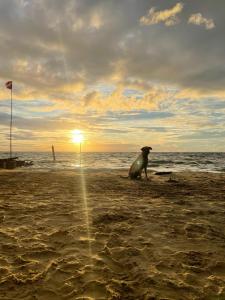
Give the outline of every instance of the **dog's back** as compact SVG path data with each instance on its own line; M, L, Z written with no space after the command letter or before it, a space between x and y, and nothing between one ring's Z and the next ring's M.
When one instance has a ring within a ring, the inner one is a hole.
M135 179L139 176L141 175L142 170L144 166L144 161L142 153L141 153L133 163L130 168L129 171L129 176L131 179Z

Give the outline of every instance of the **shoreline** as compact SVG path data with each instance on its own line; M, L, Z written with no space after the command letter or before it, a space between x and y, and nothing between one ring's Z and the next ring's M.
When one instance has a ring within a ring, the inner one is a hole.
M190 171L195 172L225 172L225 157L224 153L180 153L176 154L172 153L161 153L151 152L149 156L149 162L148 169L156 171L161 171L184 172ZM139 152L127 153L106 153L82 153L82 166L86 169L102 170L106 169L119 170L121 169L128 170L133 162L136 158ZM56 160L54 163L51 153L41 153L37 152L36 154L25 153L21 154L18 153L18 157L23 160L28 160L33 161L34 165L30 167L30 169L41 170L47 169L62 170L70 170L79 169L80 161L79 153L56 153Z
M214 298L225 299L225 236L224 232L225 214L225 173L181 172L166 176L150 175L151 181L141 180L133 181L119 177L127 174L127 170L52 170L0 170L0 221L1 225L0 234L1 239L0 252L0 296L1 300L16 299L30 300L93 299L97 300L136 299L182 299L186 300L199 299L210 300Z
M105 173L111 172L115 173L122 172L123 177L126 173L128 175L129 168L126 167L122 168L108 168L110 167L104 168L87 168L83 167L81 168L78 166L74 168L43 168L26 167L22 168L21 167L13 169L6 169L0 168L0 175L2 171L3 172L7 172L12 173L21 172L23 173L30 172L34 173L37 172L68 172L79 173L81 169L86 172L90 173L94 172L101 173L107 172ZM207 170L191 170L187 168L188 169L180 170L174 170L165 168L159 169L155 169L148 168L148 174L151 175L155 175L156 172L170 172L173 174L178 174L176 175L183 174L225 174L225 171ZM144 171L143 171L142 175L143 181L145 178Z

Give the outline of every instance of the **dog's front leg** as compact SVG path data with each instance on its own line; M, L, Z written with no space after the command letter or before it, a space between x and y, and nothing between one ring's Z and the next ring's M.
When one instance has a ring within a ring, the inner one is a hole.
M138 175L137 178L138 180L142 180L142 170L141 170Z
M149 180L147 173L147 167L143 169L145 169L145 172L146 180Z

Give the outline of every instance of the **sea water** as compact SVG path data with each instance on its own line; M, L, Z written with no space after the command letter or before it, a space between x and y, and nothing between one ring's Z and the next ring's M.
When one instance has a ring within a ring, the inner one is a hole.
M56 153L56 162L53 164L52 153L50 152L18 152L13 154L13 156L17 156L21 159L31 160L35 163L29 168L36 169L75 169L80 167L80 159L83 168L90 169L128 169L139 153L131 152L119 152L111 153L113 152L101 153L81 153L81 158L79 153L66 152ZM183 153L185 152L169 152L165 153L155 152L151 152L149 156L149 169L153 171L196 171L219 172L225 172L225 153L193 152ZM0 158L8 157L7 153L0 152Z

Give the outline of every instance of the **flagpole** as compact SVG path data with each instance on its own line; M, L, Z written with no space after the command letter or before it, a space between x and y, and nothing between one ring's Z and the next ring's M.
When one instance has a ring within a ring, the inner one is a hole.
M80 158L80 168L81 166L81 141L80 144L80 156L79 154Z
M11 89L11 111L10 126L10 158L12 158L12 87Z

